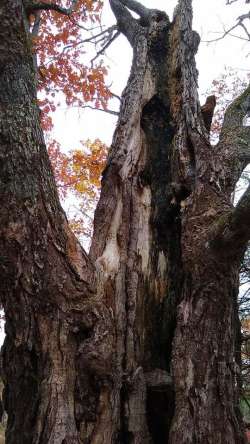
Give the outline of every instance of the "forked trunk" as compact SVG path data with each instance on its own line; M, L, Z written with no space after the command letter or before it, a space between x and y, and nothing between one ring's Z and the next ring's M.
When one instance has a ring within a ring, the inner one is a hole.
M120 115L103 177L101 196L95 215L93 240L88 258L71 232L59 203L39 124L32 59L21 0L2 0L0 37L6 44L0 48L0 184L1 188L0 239L1 298L6 314L6 338L3 350L5 405L8 413L7 444L131 444L244 443L241 419L238 408L239 332L237 313L238 269L250 232L248 194L234 212L230 203L231 193L249 155L249 130L241 130L241 123L249 91L229 110L219 146L212 148L202 119L197 92L197 74L194 58L199 42L198 35L191 30L192 19L191 0L180 0L172 24L164 12L148 9L133 0L110 0L121 33L125 34L133 48L133 61L128 84L122 96ZM135 20L129 10L137 13L141 19ZM241 147L239 157L234 147Z

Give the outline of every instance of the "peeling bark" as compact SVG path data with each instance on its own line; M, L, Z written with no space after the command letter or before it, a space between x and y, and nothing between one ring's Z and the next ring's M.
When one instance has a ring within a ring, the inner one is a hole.
M241 172L249 159L249 128L241 127L249 96L249 90L228 110L219 144L213 148L203 121L197 91L197 72L194 58L200 38L192 29L192 0L179 0L172 24L164 12L148 9L133 0L109 0L120 30L124 33L133 49L133 61L128 84L122 95L120 114L103 177L101 196L95 214L94 233L88 257L71 232L59 202L39 122L39 112L36 105L35 75L29 39L25 25L25 12L21 0L3 0L0 10L0 74L0 201L0 243L1 299L6 315L6 338L3 350L3 365L5 388L5 405L9 416L6 437L7 444L102 444L225 443L244 443L241 419L238 406L238 365L239 361L237 303L239 265L249 237L249 191L234 210L231 204L231 194ZM230 247L230 254L225 256L225 246ZM133 17L130 11L137 12L139 19Z
M173 411L172 390L171 386L158 386L157 390L147 384L147 375L153 372L169 373L172 335L174 300L179 288L173 286L176 269L169 268L170 256L175 256L178 263L179 255L178 248L170 234L178 240L179 223L166 233L162 231L167 218L172 226L178 213L178 209L164 213L171 200L169 189L171 181L170 160L172 149L173 131L170 115L168 89L168 67L165 61L169 54L169 39L170 25L167 16L163 13L153 11L150 20L150 26L143 27L131 17L124 15L118 16L118 20L126 20L126 24L120 23L127 31L130 22L129 38L134 50L133 64L128 84L122 96L120 115L103 178L101 198L96 210L94 235L90 253L91 260L95 262L100 270L105 299L112 305L116 322L116 355L117 394L113 394L117 403L113 408L124 413L120 416L116 413L117 423L112 426L119 431L120 442L142 443L163 442L167 439L167 432ZM167 300L166 296L168 291L173 294ZM169 318L171 322L164 322L165 318Z

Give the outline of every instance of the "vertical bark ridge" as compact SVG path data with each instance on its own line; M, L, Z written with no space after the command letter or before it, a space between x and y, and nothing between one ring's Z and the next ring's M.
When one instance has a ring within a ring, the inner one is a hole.
M112 306L115 315L117 340L116 344L115 371L117 378L116 392L113 396L117 402L116 409L122 412L121 421L113 425L119 432L119 442L160 444L166 441L173 411L173 395L169 378L171 347L175 318L175 304L180 288L173 285L178 273L181 283L180 256L178 245L180 238L180 226L178 219L180 209L179 202L172 205L171 172L172 145L174 130L170 109L170 100L168 90L169 23L167 16L162 12L149 9L150 26L140 26L133 43L133 59L130 78L122 96L120 115L103 177L101 196L95 214L93 242L90 251L90 256L99 270L104 299Z
M22 0L3 0L0 10L1 27L0 34L0 200L0 244L1 298L6 314L6 339L3 351L5 402L8 413L7 444L54 444L142 444L223 443L243 443L242 426L238 408L236 351L237 335L235 324L239 264L243 248L229 260L209 246L212 225L231 211L230 188L221 186L217 151L211 148L201 115L197 91L197 74L194 57L199 41L198 35L192 31L192 0L180 0L171 25L164 12L142 8L133 0L110 0L120 29L127 37L133 48L133 59L130 77L122 97L121 111L103 178L101 196L95 215L94 234L89 258L69 229L59 202L39 122L39 113L36 105L35 76L30 44L26 30ZM230 161L220 156L221 170L230 172ZM134 19L128 9L139 13L139 19Z
M3 360L4 396L8 419L6 443L50 443L80 443L79 427L75 415L76 397L81 408L81 397L74 392L78 375L85 373L95 375L102 372L102 381L108 378L112 349L112 320L110 312L95 295L95 268L70 230L59 200L39 121L39 112L36 102L35 76L31 46L27 32L25 12L21 0L3 0L0 9L1 28L0 59L0 190L1 214L0 245L1 255L0 259L1 283L0 294L6 317L6 337L2 353ZM97 357L89 359L93 351L87 341L90 337Z
M190 193L181 212L181 245L183 269L183 280L182 293L177 312L177 325L173 347L173 372L176 400L176 407L170 437L170 443L221 443L226 441L230 443L243 443L244 439L238 403L236 356L238 352L235 348L238 332L236 318L239 264L241 259L240 255L229 261L209 251L209 227L223 215L227 214L231 207L230 194L219 186L219 173L215 157L215 150L210 146L201 117L197 91L197 75L194 58L198 40L192 30L192 17L191 0L180 0L174 20L173 43L176 49L171 72L180 80L175 84L174 101L172 105L177 113L178 128L175 142L176 156L180 166L180 176ZM222 168L225 160L222 155L219 162Z

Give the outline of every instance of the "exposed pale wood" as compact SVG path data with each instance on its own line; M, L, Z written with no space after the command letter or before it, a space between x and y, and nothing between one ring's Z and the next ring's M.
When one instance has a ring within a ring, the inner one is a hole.
M122 94L120 114L103 176L101 196L96 211L91 249L88 257L70 230L59 202L39 122L39 112L36 105L35 75L22 0L2 0L0 8L0 247L1 299L6 315L6 338L3 350L5 402L8 413L7 444L161 444L214 443L244 444L244 439L238 405L238 376L240 361L237 298L239 265L249 236L247 228L238 248L227 258L220 248L214 248L213 240L225 241L225 221L230 213L234 218L236 241L242 227L249 226L248 194L234 211L231 204L231 192L248 158L249 130L238 125L246 106L246 96L240 99L241 109L229 108L219 145L212 149L202 117L197 91L197 72L194 59L200 39L192 29L192 0L179 0L172 24L164 12L148 9L133 0L109 0L120 32L124 33L133 48L133 62L127 86ZM131 11L138 12L139 19L133 18ZM224 228L220 231L216 225L221 221Z

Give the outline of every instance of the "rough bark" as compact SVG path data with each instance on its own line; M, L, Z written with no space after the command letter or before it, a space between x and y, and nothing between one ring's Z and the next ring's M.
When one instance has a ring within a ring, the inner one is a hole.
M129 39L134 51L132 67L127 86L123 94L120 114L103 179L101 197L96 211L94 235L90 253L91 260L97 264L103 287L103 296L114 312L116 328L115 371L117 376L115 390L112 395L114 409L113 434L119 432L119 442L141 443L166 442L173 409L173 394L169 379L171 346L174 324L174 301L178 296L179 285L174 286L178 272L180 276L178 240L180 224L173 225L179 209L168 209L172 197L170 191L171 175L170 161L172 153L171 145L174 133L170 116L170 100L168 90L168 67L170 23L165 13L149 10L147 18L142 16L144 26L137 22L122 5L111 2L120 27ZM165 232L164 228L167 218L173 229Z
M192 29L191 0L179 0L172 24L164 12L148 9L133 0L110 0L111 7L116 17L119 30L124 33L134 50L130 77L122 96L120 114L103 177L101 196L95 215L93 240L88 257L70 231L59 202L39 122L39 112L36 105L35 76L30 42L25 23L25 12L21 0L3 0L0 9L0 190L0 239L1 299L6 315L6 338L3 350L5 405L8 413L7 444L154 444L221 443L244 444L241 420L238 407L237 365L239 361L237 303L239 265L249 236L249 191L234 210L231 204L231 193L240 174L249 160L249 128L242 128L242 121L250 96L248 89L228 111L218 147L212 147L202 118L197 91L197 72L194 58L200 39ZM138 13L139 19L132 18L131 11Z
M214 148L209 144L197 114L190 107L191 100L185 102L192 87L186 83L185 69L183 72L182 106L187 113L185 121L189 140L189 153L193 153L193 181L191 187L191 193L185 202L181 217L182 221L181 246L183 270L183 282L181 298L177 312L177 325L173 347L173 359L172 363L175 392L175 414L172 425L170 439L170 443L223 443L244 443L244 438L239 410L238 375L240 370L237 364L239 360L239 330L237 310L238 278L240 262L246 246L246 239L250 237L247 226L248 216L241 210L241 235L239 228L231 225L231 233L237 241L232 251L223 249L213 248L215 233L219 242L228 227L228 213L233 214L235 218L239 208L233 209L231 203L231 194L246 163L246 156L243 161L239 147L239 139L245 148L249 147L249 128L246 132L244 145L242 138L242 119L236 119L228 125L229 110L226 117L220 143ZM191 29L190 1L180 3L177 19L186 24L186 35ZM226 133L230 130L233 134L231 141ZM192 97L195 98L195 82ZM188 40L187 36L184 40L185 47ZM192 83L192 75L187 77ZM218 221L221 227L218 231Z
M112 321L109 311L96 295L94 267L74 236L69 230L65 215L60 205L39 121L39 112L36 102L35 77L30 41L27 33L24 9L20 0L3 0L0 7L1 28L0 33L0 155L0 207L0 237L1 301L4 307L6 320L6 337L2 352L5 389L4 396L8 419L6 443L40 443L80 443L77 413L81 408L82 400L75 391L84 366L84 372L101 372L104 380L108 372L112 347ZM90 337L98 357L89 359L90 353L88 343ZM99 394L103 390L99 383ZM82 408L87 408L84 401Z

